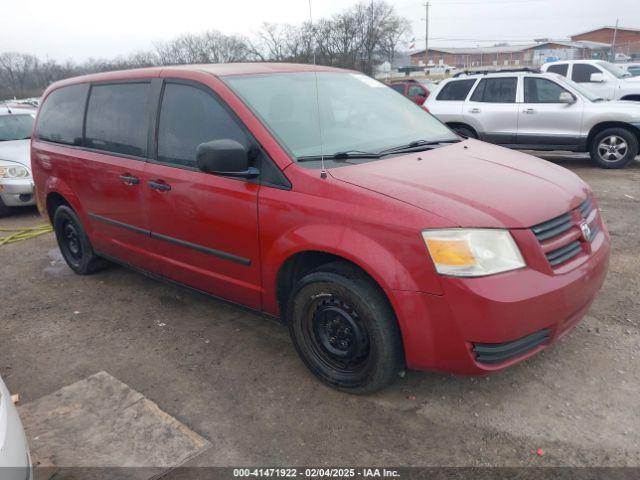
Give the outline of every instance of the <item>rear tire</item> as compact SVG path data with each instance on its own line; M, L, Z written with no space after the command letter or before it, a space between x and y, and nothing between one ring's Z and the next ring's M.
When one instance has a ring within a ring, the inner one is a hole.
M623 168L637 156L639 147L638 143L638 139L634 133L624 128L609 128L595 135L590 146L590 154L591 158L600 168L615 169Z
M11 211L10 207L6 206L6 205L0 197L0 217L4 217L9 215L11 212Z
M57 242L64 259L70 268L76 273L81 275L85 275L93 273L103 269L108 266L108 262L104 259L96 255L83 227L75 212L70 207L62 205L55 210L53 224Z
M357 269L339 261L325 266L303 277L295 286L289 298L286 315L291 338L299 355L307 367L321 380L333 388L353 394L367 394L378 390L389 384L404 367L404 356L400 332L394 313L381 289L367 276Z

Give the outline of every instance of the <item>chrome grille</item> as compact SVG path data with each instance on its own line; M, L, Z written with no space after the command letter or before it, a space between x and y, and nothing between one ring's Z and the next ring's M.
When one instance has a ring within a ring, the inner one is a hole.
M547 221L534 226L531 229L541 245L548 261L551 266L555 267L560 265L579 255L582 250L581 233L579 224L582 219L587 220L593 210L593 203L591 198L587 198L575 211L571 211ZM588 241L592 241L598 233L599 229L595 221L590 224L591 233ZM577 211L577 215L573 212Z

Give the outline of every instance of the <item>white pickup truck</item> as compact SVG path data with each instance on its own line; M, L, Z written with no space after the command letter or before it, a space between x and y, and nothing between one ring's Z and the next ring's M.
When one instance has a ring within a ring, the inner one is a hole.
M601 98L608 100L625 100L640 101L640 77L633 77L632 74L607 61L595 60L569 60L546 63L541 67L541 71L559 74L568 78L579 84Z

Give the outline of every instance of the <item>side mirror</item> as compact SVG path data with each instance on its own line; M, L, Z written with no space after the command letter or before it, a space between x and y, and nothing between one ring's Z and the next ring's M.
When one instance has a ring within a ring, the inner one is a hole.
M259 175L259 169L249 166L249 154L246 148L238 142L230 139L222 139L203 143L197 146L196 157L198 168L205 173L236 177L253 178Z
M590 82L597 83L602 83L606 81L604 74L600 73L592 73L590 76Z
M560 93L559 98L560 103L568 104L572 104L576 102L575 98L571 93L567 92L564 92Z

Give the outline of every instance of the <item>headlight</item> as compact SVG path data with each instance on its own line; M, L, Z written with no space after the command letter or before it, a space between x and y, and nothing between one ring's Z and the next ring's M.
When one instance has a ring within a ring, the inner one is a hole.
M7 167L0 167L0 178L25 178L30 176L29 170L24 167L20 166L11 166Z
M446 275L469 277L485 276L525 267L525 263L520 252L511 235L507 230L491 229L441 229L439 230L424 230L422 235L438 273Z

